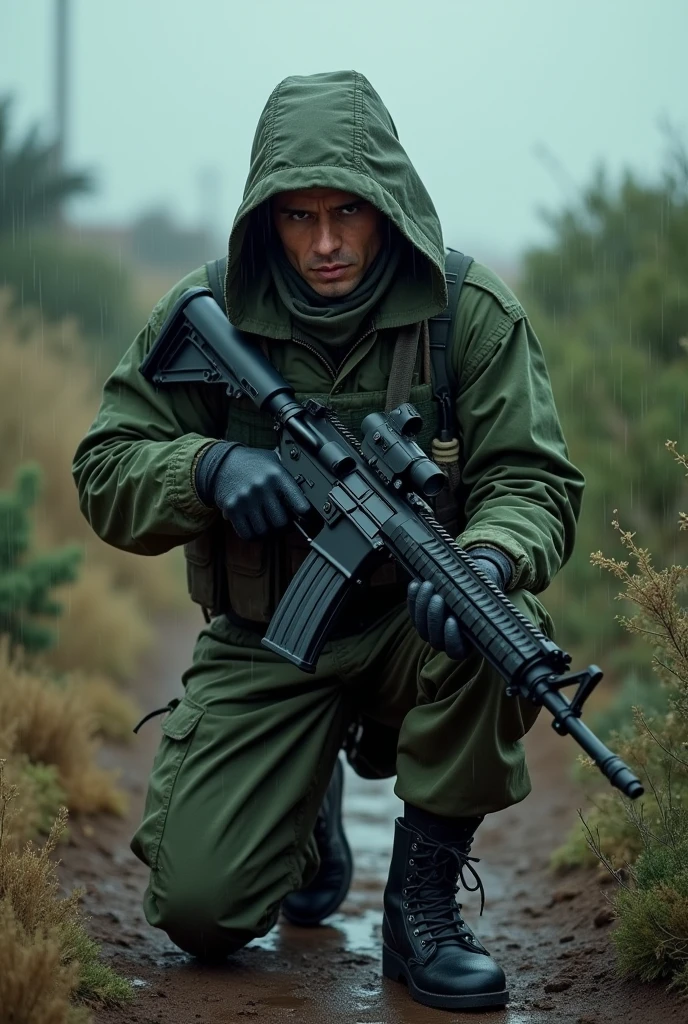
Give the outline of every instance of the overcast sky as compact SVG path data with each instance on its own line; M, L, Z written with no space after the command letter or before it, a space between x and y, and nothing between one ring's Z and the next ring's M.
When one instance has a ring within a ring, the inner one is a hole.
M285 76L353 67L367 76L389 107L404 144L440 211L447 243L475 254L509 256L546 235L537 213L539 206L556 207L586 181L600 160L615 174L626 165L651 177L661 164L664 143L657 124L664 115L688 137L688 0L348 0L336 4L313 0L71 0L71 121L67 150L71 164L95 171L99 191L73 205L74 214L83 221L124 221L153 206L167 206L181 222L190 223L214 211L224 237L240 200L255 123L272 87ZM0 92L17 95L14 124L18 130L36 119L49 131L53 122L53 44L54 0L0 0ZM560 174L537 152L544 145L566 171Z

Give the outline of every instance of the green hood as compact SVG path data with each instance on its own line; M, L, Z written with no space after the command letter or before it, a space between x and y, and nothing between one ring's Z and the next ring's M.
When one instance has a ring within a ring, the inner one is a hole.
M373 317L377 328L397 327L433 316L445 307L447 298L444 274L444 250L441 228L434 205L401 144L389 112L366 78L357 72L345 71L286 78L273 91L260 117L252 149L250 169L242 200L230 235L225 290L229 318L238 328L276 338L291 337L290 319L272 283L265 250L266 219L257 209L278 192L313 187L328 187L350 192L371 202L391 220L406 241L396 278Z

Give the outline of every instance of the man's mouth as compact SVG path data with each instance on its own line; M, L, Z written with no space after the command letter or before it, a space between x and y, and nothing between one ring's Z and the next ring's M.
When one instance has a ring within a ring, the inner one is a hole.
M312 272L322 280L335 280L345 275L351 264L333 264L335 265L326 266L315 269Z

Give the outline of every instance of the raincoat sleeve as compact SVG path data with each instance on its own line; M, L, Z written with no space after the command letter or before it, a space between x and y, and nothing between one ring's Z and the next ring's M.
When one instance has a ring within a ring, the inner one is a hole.
M570 461L555 404L541 346L519 302L502 281L485 268L475 264L467 277L452 350L459 385L456 406L462 452L462 495L466 526L458 541L464 547L493 546L507 554L516 565L511 586L524 588L536 593L543 591L567 560L573 549L585 478Z
M111 545L137 554L156 555L184 542L210 525L219 512L204 505L195 491L192 474L200 452L222 435L220 389L182 385L159 389L148 383L138 369L156 338L168 312L186 287L208 284L204 269L188 276L170 291L154 309L148 322L104 385L100 409L90 429L79 445L72 464L82 512L98 536Z

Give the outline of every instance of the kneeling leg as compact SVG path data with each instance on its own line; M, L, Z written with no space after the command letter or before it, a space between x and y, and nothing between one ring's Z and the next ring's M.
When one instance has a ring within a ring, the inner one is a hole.
M216 619L200 636L192 667L186 674L184 699L162 722L163 735L151 776L144 817L131 848L152 870L143 905L149 923L166 931L174 943L192 954L211 960L226 956L274 926L283 897L309 880L318 866L312 830L348 721L347 703L326 648L315 674L307 677L295 667L262 648L248 635Z

